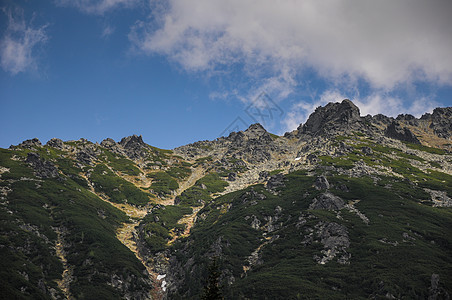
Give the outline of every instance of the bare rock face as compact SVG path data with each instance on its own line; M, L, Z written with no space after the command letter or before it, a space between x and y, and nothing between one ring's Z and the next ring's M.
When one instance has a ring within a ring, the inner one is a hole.
M314 256L314 259L320 264L324 264L332 260L339 255L337 261L342 264L349 264L349 260L351 256L346 250L350 245L350 241L346 227L337 223L333 222L320 222L316 227L317 231L317 235L320 240L320 243L323 244L324 248L325 249L320 252L324 255L322 257Z
M265 130L261 124L257 123L253 124L249 127L249 128L244 131L244 135L247 136L248 139L252 139L263 140L271 141L272 139L269 133Z
M114 140L110 138L107 138L103 140L100 144L102 147L107 148L111 148L117 145L117 144Z
M264 200L267 198L265 195L255 191L254 188L251 188L250 191L248 191L244 193L240 196L240 199L242 204L248 203L257 204L257 202Z
M80 150L76 155L76 159L83 164L92 165L94 160L95 160L95 156L88 150Z
M124 137L119 143L119 145L120 145L124 148L125 152L129 158L136 159L144 158L147 154L146 150L147 146L142 140L142 136L133 135L128 137Z
M329 192L325 192L316 198L314 198L313 202L310 204L309 209L316 209L335 210L339 210L345 207L345 203L344 202L340 197L336 196Z
M356 126L360 119L360 112L358 107L353 104L350 100L346 99L339 103L330 103L323 107L319 107L311 114L306 123L298 128L298 138L303 134L315 135L314 136L326 133L334 133L338 131L349 130Z
M271 175L266 184L267 189L274 192L277 188L284 187L285 185L284 180L285 182L285 176L282 174L276 174L272 176Z
M448 107L444 108L435 108L431 116L432 124L431 122L430 128L434 129L435 134L442 138L450 138L452 135L452 107Z
M318 155L313 154L309 154L306 159L310 164L314 164L320 161L320 159L316 156Z
M382 114L378 114L374 116L373 115L372 120L373 122L385 125L387 126L388 125L394 120L392 117L388 117Z
M270 176L268 171L263 171L259 172L259 181L265 180L268 179L269 175Z
M276 149L273 140L268 132L263 128L261 124L257 123L251 125L247 130L238 132L232 132L225 140L226 142L230 142L229 150L226 152L226 156L231 156L240 159L244 159L251 163L257 163L266 161L271 159L271 152Z
M430 194L432 199L433 205L433 207L452 207L452 199L449 197L448 196L446 191L440 191L424 188L424 190Z
M255 215L252 215L251 227L254 229L258 230L260 228L261 222Z
M246 131L232 132L226 137L221 137L213 141L200 141L173 149L177 155L191 159L205 157L209 156L220 161L226 168L233 169L245 168L249 164L255 164L264 163L271 160L275 154L279 154L286 151L287 146L280 143L275 143L274 139L265 129L260 123L252 124Z
M232 172L228 174L228 179L226 180L231 181L235 181L237 178L237 173L233 172Z
M147 146L146 145L142 140L142 136L133 135L131 136L122 138L119 144L126 149L140 149Z
M330 188L330 185L326 177L322 175L318 177L317 177L315 182L314 183L314 187L318 190L325 190Z
M42 145L38 138L32 138L34 139L29 139L24 141L17 146L20 147L28 149L32 149L34 147L41 147Z
M38 153L34 153L30 152L32 153L28 153L26 161L30 166L34 169L36 176L43 178L54 178L58 177L58 170L54 164L50 161L46 161L42 159L41 158Z
M116 154L123 155L125 155L124 149L117 143L112 139L110 138L106 138L108 139L105 139L99 144L103 147L107 149Z
M83 143L78 150L76 154L76 159L80 162L84 164L90 165L94 165L94 163L97 159L98 155L101 153L99 149L93 144L83 139L79 140Z
M58 149L63 149L64 147L63 141L61 139L55 138L53 138L49 140L46 144L48 146Z
M420 144L420 142L416 136L407 128L401 127L399 123L395 121L394 120L387 128L385 132L385 135L391 138L399 140L417 144Z
M404 121L408 124L412 126L417 126L419 124L419 120L417 118L410 114L401 114L397 116L396 120L400 121Z

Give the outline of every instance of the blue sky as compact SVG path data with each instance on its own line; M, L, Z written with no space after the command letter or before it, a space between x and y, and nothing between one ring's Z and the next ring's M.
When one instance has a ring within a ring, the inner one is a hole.
M403 112L419 116L437 106L452 106L452 39L451 2L439 0L429 1L338 1L194 0L190 1L92 0L13 1L2 0L0 15L0 148L37 136L44 143L52 137L71 140L83 137L95 142L110 137L116 140L132 134L141 134L147 143L162 148L171 148L199 140L214 139L232 130L243 129L256 121L262 123L269 131L279 134L295 129L317 106L349 98L360 107L362 115L382 113L393 116Z

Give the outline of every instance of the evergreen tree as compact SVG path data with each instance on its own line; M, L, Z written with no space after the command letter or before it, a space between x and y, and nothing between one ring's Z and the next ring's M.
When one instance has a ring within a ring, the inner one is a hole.
M224 299L221 292L220 288L219 279L221 272L220 274L217 258L213 258L210 263L208 269L208 276L205 288L204 287L204 292L201 298L203 300L216 300L220 299L220 300Z

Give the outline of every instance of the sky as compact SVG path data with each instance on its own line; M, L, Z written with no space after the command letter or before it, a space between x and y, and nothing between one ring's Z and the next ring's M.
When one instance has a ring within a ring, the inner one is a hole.
M296 129L318 106L348 98L360 108L362 115L382 113L391 117L406 112L418 117L436 107L452 106L452 0L417 1L413 0L384 1L324 0L228 0L167 0L0 0L0 147L5 148L36 136L43 143L54 137L66 140L87 139L97 143L108 137L117 141L132 134L142 135L145 142L157 147L169 149L200 140L211 140L234 131L246 129L250 124L259 122L270 132L279 134Z

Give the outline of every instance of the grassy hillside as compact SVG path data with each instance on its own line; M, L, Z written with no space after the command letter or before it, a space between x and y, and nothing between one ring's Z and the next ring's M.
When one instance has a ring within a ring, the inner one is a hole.
M189 238L174 245L174 258L182 267L175 269L178 279L184 281L180 289L174 292L174 297L196 299L203 290L208 273L209 258L215 257L219 262L224 295L231 299L241 298L258 299L310 299L314 298L331 299L382 297L389 293L397 298L428 298L431 274L440 274L442 287L452 286L451 259L449 253L452 246L452 209L432 207L426 194L421 187L413 187L406 179L382 178L374 185L372 178L352 178L344 176L328 176L333 193L343 198L346 202L360 200L355 207L370 220L368 225L354 213L346 209L335 211L309 209L309 205L321 192L312 187L315 177L305 175L301 172L295 172L287 176L287 184L276 197L259 185L217 198L200 211L198 220ZM316 229L322 223L336 223L346 227L350 244L346 251L350 257L347 263L343 264L334 259L326 264L318 264L313 257L321 256L325 246L318 239ZM347 186L348 191L341 191L338 186ZM254 261L250 257L259 249ZM452 180L444 186L450 189ZM307 242L311 233L313 237L312 241ZM386 187L391 182L392 188Z
M63 291L57 283L62 277L64 266L57 252L57 245L61 245L61 254L67 262L71 276L69 294L78 299L119 299L125 296L125 289L111 286L116 277L131 285L127 289L128 293L142 294L151 288L148 279L143 273L145 269L135 256L116 237L116 229L124 222L128 222L126 215L87 190L86 181L78 175L79 168L74 167L72 160L61 159L50 149L41 149L46 160L53 160L60 170L58 178L37 178L27 163L20 161L19 157L25 157L28 150L0 150L0 165L8 170L2 174L0 185L7 194L2 197L0 209L0 234L1 244L0 281L1 299L49 299L53 296L64 296ZM121 195L129 196L126 189Z

